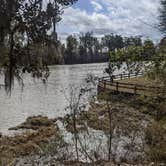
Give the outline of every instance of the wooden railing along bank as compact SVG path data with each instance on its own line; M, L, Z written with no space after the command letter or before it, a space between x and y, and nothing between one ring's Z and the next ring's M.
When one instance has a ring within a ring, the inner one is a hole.
M139 73L130 74L125 74L113 75L112 78L108 76L109 77L105 77L99 78L98 87L98 92L111 92L126 93L136 95L145 94L143 95L148 95L154 93L154 91L161 92L161 86L151 86L138 84L130 83L126 83L122 81L119 80L121 80L133 78L143 76L144 74L143 72L139 72Z

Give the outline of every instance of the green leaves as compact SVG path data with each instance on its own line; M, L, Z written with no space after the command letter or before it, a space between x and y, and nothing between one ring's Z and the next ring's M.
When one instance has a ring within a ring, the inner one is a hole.
M109 49L109 51L114 51L116 49L120 49L124 47L124 42L122 36L118 35L110 34L112 35L105 35L102 39L102 45L108 47Z
M51 1L47 4L47 8L43 8L43 4L44 0L0 0L0 51L1 49L0 56L0 67L5 67L5 83L7 91L11 91L12 86L15 78L22 79L22 74L27 72L31 73L32 77L39 78L46 80L49 75L49 71L46 64L46 48L48 45L48 40L54 44L58 44L57 37L54 41L48 36L48 32L54 25L54 36L55 34L55 24L61 20L61 16L65 7L71 5L78 0L57 0Z
M144 52L143 48L139 46L129 46L129 47L116 50L117 51L112 51L110 54L110 61L116 62L117 61L137 61L141 60Z
M137 42L135 44L131 44L128 46L121 49L117 49L113 51L110 52L109 59L109 71L111 71L111 74L116 68L118 69L122 67L123 61L126 64L124 68L125 72L129 72L130 73L135 72L137 73L145 69L144 61L152 61L154 58L156 54L156 49L152 41L148 40L144 42L143 46L140 45L140 46L136 44ZM137 41L134 37L133 39L135 42L135 40Z

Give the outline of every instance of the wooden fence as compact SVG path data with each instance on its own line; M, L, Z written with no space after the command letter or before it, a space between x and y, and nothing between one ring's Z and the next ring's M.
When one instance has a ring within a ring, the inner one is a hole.
M112 91L120 93L127 93L135 95L141 94L148 95L152 94L154 91L161 92L161 86L151 86L143 85L139 84L129 83L120 82L119 80L128 79L141 76L145 73L139 72L141 73L128 74L124 74L114 75L111 79L108 75L108 77L103 77L99 79L98 87L98 91L108 91L106 92Z

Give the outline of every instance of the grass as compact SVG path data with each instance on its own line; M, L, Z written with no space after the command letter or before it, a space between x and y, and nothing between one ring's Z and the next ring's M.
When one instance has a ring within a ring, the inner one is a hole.
M149 77L143 76L138 76L140 77L129 78L122 80L120 80L114 81L112 85L109 84L109 81L106 86L107 87L105 87L107 91L117 91L117 83L119 83L118 86L118 92L124 93L135 94L147 96L152 95L155 91L160 92L160 89L157 88L162 86L160 82L156 80L151 80L147 78ZM104 84L100 86L103 87L104 87Z
M0 166L8 165L9 163L14 162L15 158L23 156L26 156L36 154L40 154L42 150L42 147L49 143L49 138L50 138L57 135L59 130L57 125L56 127L55 123L53 126L53 120L47 118L47 117L38 116L36 117L31 117L26 120L26 122L15 128L16 130L25 128L26 129L36 129L33 131L27 131L24 133L23 133L20 135L12 136L14 137L2 136L0 139Z
M140 77L128 78L123 80L119 80L118 82L123 83L135 84L147 86L159 86L162 84L156 80L152 80L145 76L138 76Z

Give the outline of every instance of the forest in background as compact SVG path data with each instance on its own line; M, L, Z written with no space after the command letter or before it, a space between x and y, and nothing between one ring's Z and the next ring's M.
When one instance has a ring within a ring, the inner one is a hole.
M108 62L110 54L117 51L122 49L126 49L130 47L137 48L139 47L145 49L144 58L149 58L154 55L155 45L152 40L148 39L144 40L139 36L123 37L120 35L110 34L106 35L99 39L93 35L93 32L88 32L84 33L80 33L80 35L69 35L66 39L65 44L61 43L62 42L56 39L56 44L53 38L53 34L47 35L47 39L44 45L40 42L29 45L28 50L29 56L31 60L38 62L44 57L44 63L48 65L63 64L76 64L91 63L104 62ZM23 55L25 55L27 50L27 46L23 44L20 47L19 45L24 42L24 38L20 38L19 36L16 36L16 45L14 49L15 51L19 50L19 56L18 61L21 66L27 61L27 57ZM3 67L7 62L7 54L9 50L8 44L4 42L1 46L1 53L0 57L1 61L0 62ZM159 44L160 46L163 42L164 38Z
M81 88L79 92L75 92L76 88L70 88L71 92L69 100L69 109L70 113L63 118L59 118L50 120L46 117L37 116L28 118L26 122L16 128L37 130L34 132L30 132L23 136L7 137L0 135L0 165L16 165L17 161L21 165L27 161L33 163L30 165L35 165L35 161L38 165L40 161L45 163L47 159L49 164L67 161L77 165L87 165L87 163L80 163L83 156L92 165L99 163L99 165L109 164L113 163L118 164L158 165L165 165L166 159L165 155L166 149L165 143L166 135L166 107L166 76L166 60L165 56L166 52L166 42L165 38L156 46L151 40L142 41L140 37L133 37L127 38L111 34L106 36L99 41L91 32L86 33L79 36L68 36L66 46L59 41L56 29L56 24L60 21L64 8L68 7L76 2L76 0L57 0L51 1L43 8L43 0L0 0L0 64L1 74L5 76L5 85L7 92L11 92L14 79L15 78L22 82L22 73L31 73L33 77L45 79L49 78L49 71L48 64L60 64L69 63L67 64L94 62L97 55L102 56L104 55L109 57L109 63L107 72L111 77L115 68L118 68L121 63L125 61L128 67L126 71L130 72L133 67L133 63L139 67L143 61L150 61L148 68L147 78L151 81L153 80L157 86L161 84L160 91L156 91L150 96L144 96L128 98L124 96L119 96L113 100L112 96L102 95L105 100L104 104L94 103L89 111L85 111L85 105L81 105L81 98L92 90L88 84L94 84L94 80L90 77L87 81L88 83L87 87ZM103 139L94 136L92 142L99 141L99 144L89 149L91 144L87 144L90 136L89 128L99 131L103 131L107 138L108 138L105 145L106 151L100 147ZM162 0L161 4L163 8L160 19L161 23L159 27L164 34L166 34L166 1ZM60 130L63 126L68 132L72 133L72 144L66 141ZM121 144L121 140L125 142L124 146L125 152L117 162L116 158L119 154L118 145ZM83 137L78 134L85 130ZM33 158L36 154L40 156L35 160ZM133 158L128 158L129 154L134 155ZM120 141L113 144L113 139ZM58 126L58 122L63 124ZM48 138L53 138L49 142ZM123 139L126 137L127 141Z
M58 64L78 64L85 63L104 62L108 61L109 57L108 56L111 51L114 51L122 48L126 48L130 46L141 46L149 44L149 45L154 46L153 41L148 40L144 42L140 36L128 37L124 37L120 35L116 34L108 34L99 39L91 32L81 33L78 35L69 35L66 39L65 44L58 40L58 34L56 30L57 24L61 21L63 12L66 7L69 7L74 4L78 0L62 1L50 1L45 4L43 0L34 1L30 0L28 1L24 0L14 1L5 0L1 0L0 7L0 67L7 67L9 63L13 63L12 66L25 66L25 69L29 68L29 66L42 66Z

